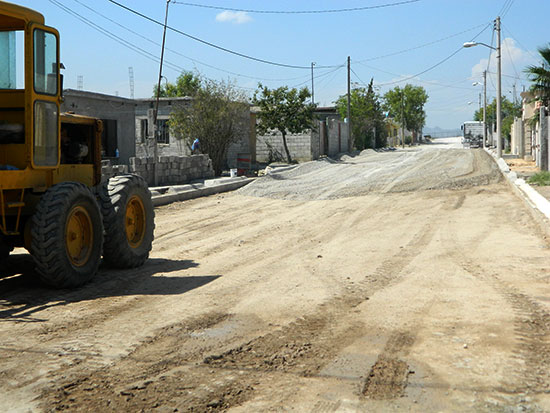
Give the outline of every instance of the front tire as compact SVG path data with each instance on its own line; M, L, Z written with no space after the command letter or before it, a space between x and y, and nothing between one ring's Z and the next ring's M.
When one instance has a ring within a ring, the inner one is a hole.
M103 227L100 210L94 195L88 187L82 184L74 182L64 182L49 188L41 198L32 219L31 230L32 237L31 252L41 279L44 283L57 288L77 287L89 281L96 273L100 264L103 242Z
M149 189L145 180L139 176L130 174L126 175L115 176L103 185L100 194L105 234L104 260L111 266L117 268L133 268L141 266L148 259L154 237L154 210Z

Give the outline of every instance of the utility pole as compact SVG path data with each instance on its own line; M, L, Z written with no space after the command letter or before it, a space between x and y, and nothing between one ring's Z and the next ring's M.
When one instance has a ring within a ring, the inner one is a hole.
M401 117L402 137L402 147L404 150L405 146L405 127L404 108L404 89L401 89Z
M501 130L502 124L501 101L501 76L502 78L501 69L501 30L500 17L497 17L495 23L495 29L497 33L497 103L496 113L497 121L497 159L502 157L502 141Z
M311 65L311 103L313 104L315 103L314 96L314 68L315 62L312 62Z
M485 70L483 73L483 81L484 89L483 96L484 94L483 101L483 148L486 148L487 131L486 122L486 109L487 105L486 90L486 77L487 73Z
M352 149L351 122L351 80L350 76L351 72L351 60L349 55L347 61L347 73L348 77L347 78L347 119L348 141L348 150L350 153Z
M166 8L161 52L160 62L158 83L157 88L157 96L155 110L153 115L154 145L154 185L157 186L159 185L158 167L158 134L159 132L157 123L161 84L163 63L166 34L168 14L169 4L171 0L166 0Z

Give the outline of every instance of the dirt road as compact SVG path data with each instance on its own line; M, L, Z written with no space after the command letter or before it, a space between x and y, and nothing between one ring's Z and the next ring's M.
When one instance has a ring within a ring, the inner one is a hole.
M173 204L157 209L156 238L151 261L137 271L113 271L103 267L94 282L76 291L54 291L36 286L29 256L20 249L10 258L0 282L0 400L2 411L230 412L497 411L550 411L550 250L547 242L524 205L500 178L492 160L481 150L447 149L444 144L426 147L315 162L259 180L237 192Z

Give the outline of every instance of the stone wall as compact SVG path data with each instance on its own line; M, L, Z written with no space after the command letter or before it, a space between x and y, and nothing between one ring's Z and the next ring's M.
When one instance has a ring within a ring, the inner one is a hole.
M204 179L214 177L214 172L211 161L208 155L199 154L184 157L178 156L159 156L159 161L156 165L158 169L158 185L175 185L184 184L197 179ZM155 168L154 157L149 157L145 158L133 157L130 161L129 165L111 165L109 161L102 161L102 176L104 181L113 176L128 173L136 174L142 176L147 182L149 186L154 186Z

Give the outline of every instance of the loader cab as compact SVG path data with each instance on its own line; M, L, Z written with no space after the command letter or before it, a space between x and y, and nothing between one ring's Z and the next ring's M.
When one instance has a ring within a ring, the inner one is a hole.
M59 35L56 29L45 26L43 16L39 13L23 7L0 1L0 78L0 168L17 170L32 169L53 169L59 167L60 157L59 137L60 123L61 81L59 57Z

